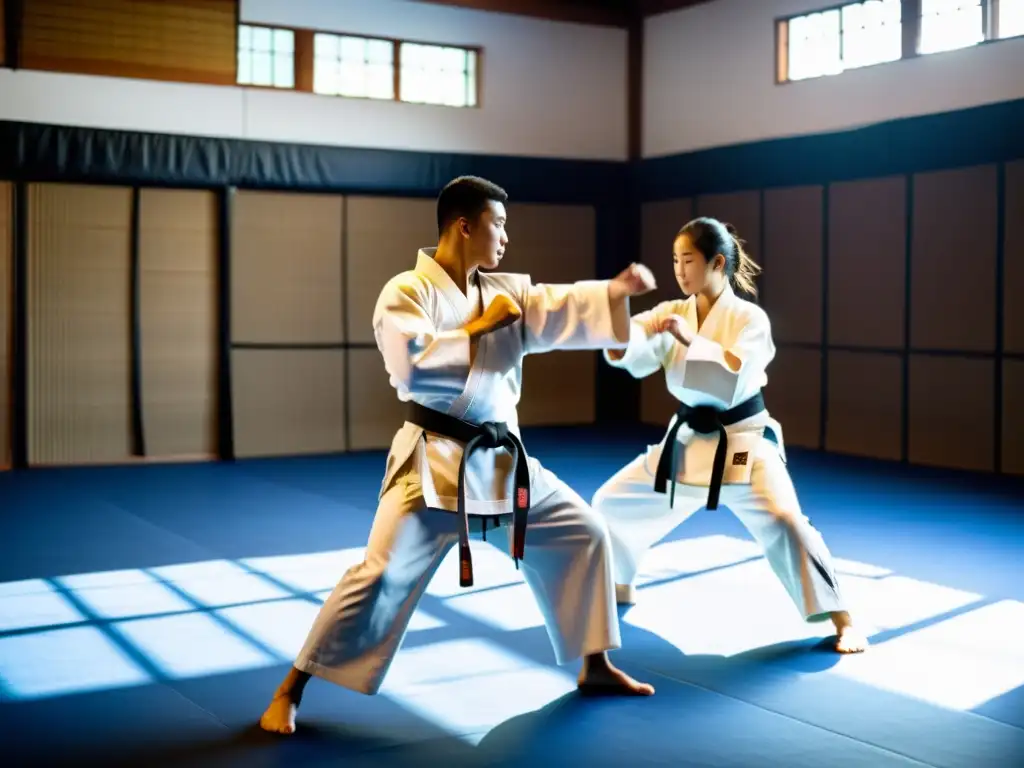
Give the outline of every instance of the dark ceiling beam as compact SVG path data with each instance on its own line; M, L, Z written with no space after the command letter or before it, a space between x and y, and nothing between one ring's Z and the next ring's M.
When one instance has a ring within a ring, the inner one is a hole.
M550 20L618 27L627 27L634 12L634 3L629 0L434 0L417 0L422 2L532 17Z
M639 8L641 15L645 17L711 2L713 0L635 0L635 3Z
M708 0L417 0L422 2L561 21L628 28L635 19L680 9L712 1Z

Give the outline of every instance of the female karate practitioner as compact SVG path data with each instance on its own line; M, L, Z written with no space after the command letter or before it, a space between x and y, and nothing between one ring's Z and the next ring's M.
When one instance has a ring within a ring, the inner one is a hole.
M765 408L761 391L767 382L766 369L775 352L769 319L761 307L736 295L732 286L756 296L754 278L761 270L745 252L734 228L713 218L698 218L683 226L673 244L674 273L681 290L688 298L665 302L632 318L630 338L625 350L608 348L604 353L606 361L640 379L663 369L669 391L681 404L662 442L641 454L607 481L594 497L591 505L607 520L612 538L618 603L631 604L636 600L635 580L642 555L705 504L716 510L720 496L761 546L772 569L807 622L831 619L837 631L835 649L844 654L864 651L868 642L852 625L823 538L803 514L786 467L781 427Z
M376 340L393 387L407 408L406 420L393 439L364 561L347 571L324 603L297 658L260 720L265 731L294 733L296 711L311 675L367 695L377 694L428 583L451 548L459 544L461 586L473 585L470 533L506 550L518 562L541 610L558 664L583 659L578 687L585 693L652 695L655 690L613 666L606 652L620 646L609 540L604 522L575 492L523 450L517 416L524 355L559 349L600 349L627 344L630 298L655 288L650 270L634 264L615 278L558 285L533 283L528 275L479 271L498 267L508 243L504 189L476 177L461 177L448 184L438 199L439 246L420 250L413 267L392 278L380 292L373 319Z

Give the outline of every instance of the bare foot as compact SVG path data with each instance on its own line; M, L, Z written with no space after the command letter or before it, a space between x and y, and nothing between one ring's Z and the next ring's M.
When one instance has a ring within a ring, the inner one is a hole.
M277 693L260 719L260 727L264 730L269 732L289 735L294 733L296 728L296 717L298 706L287 693Z
M867 637L856 629L849 614L845 612L834 612L831 617L837 631L835 646L836 652L843 654L861 653L867 649L869 644Z
M260 720L260 727L264 730L269 732L289 735L294 733L296 729L296 716L305 687L311 675L292 667L275 693L272 700Z
M585 658L578 682L578 688L584 695L592 695L649 696L654 694L654 688L649 684L639 682L614 666L610 661L605 653L599 653Z

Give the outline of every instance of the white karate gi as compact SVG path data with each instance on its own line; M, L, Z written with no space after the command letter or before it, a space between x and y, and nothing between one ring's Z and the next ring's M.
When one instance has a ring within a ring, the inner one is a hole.
M476 424L488 421L505 422L517 436L523 355L558 349L624 348L628 339L629 299L612 304L608 294L609 281L583 281L570 285L533 285L528 275L479 273L464 295L433 258L433 248L420 250L415 269L396 276L381 291L374 314L375 337L398 397ZM406 632L407 625L438 565L458 539L457 492L462 445L406 422L393 439L364 562L347 571L322 607L295 665L298 669L367 695L377 692ZM609 538L603 520L571 489L530 456L530 511L522 569L541 609L558 664L620 646ZM474 533L479 536L481 521L512 513L511 484L512 456L503 449L478 448L470 455L465 472L467 506ZM472 365L469 336L460 328L479 316L499 292L510 297L522 311L522 318L506 328L481 336ZM509 523L487 529L487 541L511 553Z
M632 318L629 344L625 353L605 352L606 361L641 379L663 368L668 389L679 402L694 406L709 405L723 411L756 396L767 383L766 369L775 354L769 318L760 307L739 297L727 286L697 331L696 298L665 302ZM829 552L822 538L803 513L786 466L781 426L765 410L726 428L728 443L720 502L734 513L764 550L767 561L807 621L824 621L830 612L845 610ZM675 500L670 508L670 494L654 492L655 474L667 439L643 452L606 482L594 496L591 506L605 518L612 536L618 600L628 602L643 554L706 504L718 434L698 434L684 424L678 434ZM688 348L668 333L653 332L655 321L673 314L684 317L695 336ZM738 373L731 370L724 355L726 349L742 361ZM769 428L777 442L765 436Z

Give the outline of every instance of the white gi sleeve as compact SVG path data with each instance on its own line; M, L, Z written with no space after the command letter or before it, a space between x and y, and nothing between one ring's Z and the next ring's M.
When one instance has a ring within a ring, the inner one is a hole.
M622 369L639 379L651 375L660 369L673 340L667 334L657 333L654 329L660 319L678 311L677 302L663 302L650 310L640 313L631 319L627 346L623 349L607 349L604 353L605 361L611 365Z
M762 374L774 357L775 351L769 319L762 313L753 314L737 336L735 342L727 347L702 336L695 336L679 364L683 365L682 378L683 388L705 394L718 400L729 407L733 403L741 378ZM726 353L730 353L734 359L730 360Z
M558 350L590 350L624 346L628 340L629 310L628 297L613 303L608 292L610 280L586 280L570 284L531 284L527 286L524 298L524 351L529 354Z
M431 318L426 310L427 302L424 288L416 283L393 280L386 285L378 300L374 315L375 338L393 385L401 392L457 396L464 390L471 365L471 348L469 335L465 330L437 331Z

